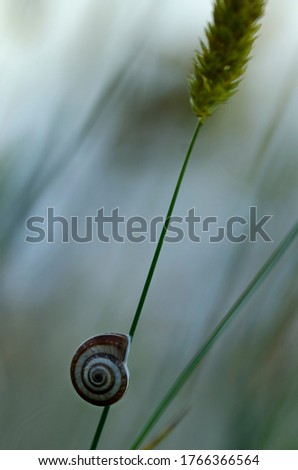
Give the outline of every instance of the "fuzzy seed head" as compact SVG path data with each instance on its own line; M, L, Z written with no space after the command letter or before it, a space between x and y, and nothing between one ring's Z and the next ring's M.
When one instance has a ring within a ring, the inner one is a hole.
M219 105L225 103L236 91L245 71L249 56L259 27L259 21L264 13L265 0L215 0L212 23L208 24L206 31L207 42L201 42L201 52L196 51L194 62L194 70L189 80L190 101L194 114L203 122L207 116L210 116Z

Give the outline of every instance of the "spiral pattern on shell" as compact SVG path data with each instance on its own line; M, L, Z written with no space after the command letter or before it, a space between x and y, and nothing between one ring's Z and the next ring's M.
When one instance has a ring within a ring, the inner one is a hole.
M127 358L130 342L129 336L120 334L106 334L93 337L85 341L78 349L73 358L71 365L71 379L74 387L79 395L88 402L98 406L105 406L110 405L118 401L124 394L128 388L129 380L129 374L127 366Z

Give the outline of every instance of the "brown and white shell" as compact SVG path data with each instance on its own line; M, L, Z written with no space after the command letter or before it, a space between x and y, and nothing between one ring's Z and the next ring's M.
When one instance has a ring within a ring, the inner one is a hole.
M129 380L129 372L127 366L127 360L130 344L130 338L128 335L111 333L92 337L81 344L73 357L70 370L72 383L76 391L82 398L88 402L98 406L105 406L110 405L118 401L124 394L128 388Z

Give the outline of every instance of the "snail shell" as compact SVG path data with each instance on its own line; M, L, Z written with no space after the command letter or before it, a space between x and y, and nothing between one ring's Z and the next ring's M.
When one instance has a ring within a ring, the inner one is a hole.
M98 406L105 406L110 405L118 401L124 394L128 388L129 380L129 372L127 366L127 360L130 344L130 336L121 334L105 334L90 338L80 345L72 360L70 372L73 385L79 395L88 402Z

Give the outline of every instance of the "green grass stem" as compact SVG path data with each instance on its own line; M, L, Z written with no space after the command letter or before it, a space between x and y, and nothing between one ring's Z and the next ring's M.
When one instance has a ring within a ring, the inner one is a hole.
M148 273L140 298L133 320L131 326L129 333L132 339L133 339L142 311L148 292L155 270L159 257L163 244L164 240L177 198L183 179L190 157L198 135L200 130L202 126L202 122L203 121L199 120L187 152L185 158L179 177L176 184L166 217L160 236Z
M109 406L104 407L104 408L95 433L92 443L90 447L90 450L94 450L96 449L100 438L106 421L110 408L110 406Z
M174 191L168 210L164 224L155 250L151 264L149 269L135 314L133 318L129 333L132 341L140 319L143 308L149 289L155 270L160 254L168 227L175 205L187 166L200 130L203 124L201 120L199 120L195 130L183 163ZM104 408L97 428L92 443L91 450L96 449L102 433L110 407L109 406Z
M138 449L141 444L162 415L192 374L228 324L236 316L240 309L269 274L279 260L298 235L298 220L280 243L269 258L248 285L207 339L183 370L157 407L133 443L130 449Z

